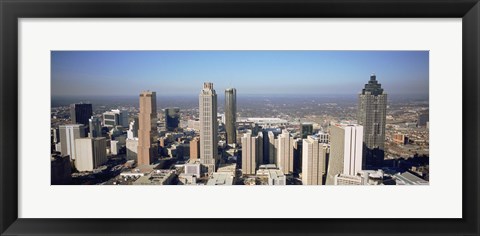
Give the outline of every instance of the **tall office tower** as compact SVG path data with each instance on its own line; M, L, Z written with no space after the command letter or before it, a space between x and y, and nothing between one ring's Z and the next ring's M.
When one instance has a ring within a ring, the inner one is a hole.
M190 160L196 160L200 158L200 138L198 137L194 137L190 142Z
M93 137L92 138L96 137L100 137L102 136L102 132L101 119L98 117L96 117L92 116L89 120L89 137Z
M227 137L227 142L228 144L232 144L236 143L236 125L235 127L236 119L236 89L234 88L229 88L225 90L225 126Z
M330 155L328 163L327 177L326 184L329 185L333 185L334 183L335 176L339 174L356 175L358 171L362 170L363 156L363 126L357 125L336 124L336 125L331 126L330 133Z
M174 131L179 128L180 118L180 109L176 107L174 108L167 108L164 110L165 114L165 125L167 130L170 131Z
M251 132L247 132L249 133L245 133L241 139L242 147L242 173L250 175L255 173L256 168L262 163L263 157L263 134L259 133L257 136L253 137Z
M80 138L75 140L76 148L76 157L75 166L78 171L92 171L97 168L104 164L107 160L106 151L106 137L98 137L96 138Z
M357 116L358 124L364 126L364 134L363 138L364 142L364 159L365 163L363 163L364 168L369 169L380 167L384 159L385 131L386 118L387 96L376 79L375 74L372 74L368 83L359 95L358 112Z
M303 147L303 143L301 138L296 138L298 139L292 139L293 153L293 172L296 173L301 173L302 165L302 159Z
M205 82L199 96L200 130L200 159L202 164L208 168L208 174L215 172L215 165L218 159L218 148L217 150L218 141L217 132L218 134L217 113L217 95L213 87L213 83Z
M274 133L271 131L269 131L268 134L269 145L268 146L269 152L268 150L269 156L269 164L277 164L277 153L278 139L276 139Z
M283 130L281 134L278 136L277 153L277 165L281 171L286 174L293 172L293 138L291 137L289 132L285 130Z
M138 119L139 123L138 136L139 140L138 145L138 165L149 165L154 157L155 157L157 152L154 143L156 141L157 133L156 123L157 117L156 92L145 91L140 94L139 100L139 104L140 110Z
M89 119L92 115L92 104L88 104L81 103L77 104L71 104L70 107L70 114L71 122L74 124L83 124L84 126L88 126L89 124Z
M300 130L301 136L303 139L307 138L308 135L312 135L313 133L313 123L301 123L300 126Z
M63 156L56 153L55 154L51 154L51 185L66 185L70 184L72 178L71 177L71 171L72 169L69 156Z
M319 138L315 136L308 136L307 139L303 139L302 164L302 181L303 185L324 185L326 177L327 171L327 160L329 152L329 145L321 142Z
M61 150L61 154L65 156L65 155L69 155L73 165L73 163L76 158L75 143L75 139L86 137L85 132L85 126L82 124L71 124L67 125L61 125L59 126L60 132Z

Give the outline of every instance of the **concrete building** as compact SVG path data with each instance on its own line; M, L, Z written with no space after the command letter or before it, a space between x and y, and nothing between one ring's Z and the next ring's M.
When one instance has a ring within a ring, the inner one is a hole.
M125 128L127 128L129 125L128 111L123 111L118 109L114 109L110 111L108 111L103 113L103 118L104 126L108 127L112 127L121 126Z
M381 86L376 79L376 75L372 74L369 81L359 95L358 109L357 118L358 124L363 126L364 128L363 136L364 148L363 154L365 157L364 169L368 168L369 169L377 167L381 165L384 159L385 134L387 99L387 95L381 87Z
M314 136L308 136L307 139L303 139L302 164L302 181L303 185L324 185L325 183L327 171L327 163L329 152L329 145L321 142Z
M88 136L92 138L97 137L101 137L102 135L102 130L101 119L98 117L96 117L92 116L89 120L89 134Z
M200 132L200 159L202 163L207 169L209 174L215 172L215 166L218 159L218 150L217 146L218 142L218 134L217 111L217 95L213 87L213 83L207 82L203 84L203 88L200 93L199 98Z
M64 157L66 155L70 156L70 158L72 163L72 165L76 158L76 152L75 139L82 138L86 137L85 132L85 126L82 124L72 124L68 125L60 125L59 128L60 137L61 143L60 148L61 146L61 153Z
M281 134L278 136L277 153L277 165L282 172L286 174L288 173L292 173L293 171L293 152L294 150L293 145L294 139L291 137L289 132L285 130L283 130Z
M277 164L277 153L278 141L275 137L274 133L271 131L269 131L268 134L268 141L269 139L268 148L268 152L269 156L268 161L269 164Z
M355 175L337 174L334 178L334 185L366 185L364 178L360 177L362 176Z
M234 88L229 88L225 90L225 128L227 136L227 143L230 144L235 144L236 142L236 89Z
M394 181L395 179L396 185L429 185L429 182L409 172L405 172L403 173L398 173L394 175L393 176Z
M76 155L77 157L75 162L75 166L78 171L92 171L107 162L106 149L106 139L103 137L98 137L96 138L80 138L75 140L76 146Z
M92 104L80 103L78 104L71 104L70 107L70 114L71 122L74 124L83 124L85 127L89 125L89 119L92 115Z
M165 126L167 131L175 131L179 128L180 118L180 109L177 107L173 107L175 108L165 108L164 112L165 114Z
M198 119L194 119L196 120L188 120L187 122L187 126L188 128L196 131L200 131L200 120Z
M234 173L230 172L214 172L210 178L208 180L206 185L233 185L235 178Z
M190 142L190 160L198 160L200 157L200 138L198 137L194 137Z
M175 177L174 171L172 170L154 170L148 174L144 176L139 177L133 184L136 185L167 185L171 184Z
M157 151L154 142L156 142L158 134L156 126L157 120L157 111L156 96L156 92L147 91L140 94L139 104L140 108L139 117L139 125L138 134L139 138L138 145L138 165L149 165L153 160L156 156Z
M188 175L192 175L198 177L202 176L201 175L201 164L197 161L192 161L194 162L190 162L184 165L184 173Z
M339 174L342 174L355 176L362 169L363 157L363 126L357 125L336 124L336 125L331 126L330 131L331 136L330 137L330 154L328 163L328 167L326 185L333 185L335 176Z
M282 171L280 170L275 170L269 169L268 172L268 184L271 185L286 185L286 177Z
M247 132L241 139L242 147L242 173L245 175L251 175L255 174L256 167L262 164L263 158L263 134L259 133L257 136L253 137L251 132Z

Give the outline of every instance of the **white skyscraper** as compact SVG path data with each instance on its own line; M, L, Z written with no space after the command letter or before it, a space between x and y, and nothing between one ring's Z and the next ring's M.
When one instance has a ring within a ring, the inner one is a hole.
M277 165L282 172L286 174L293 172L293 138L291 137L289 132L285 130L283 130L281 134L278 136L277 157Z
M62 155L69 155L71 161L74 161L76 158L75 143L75 139L82 138L86 136L85 133L85 126L82 124L70 124L68 125L60 125L59 127L61 147L61 151Z
M308 136L307 139L303 139L302 152L302 181L303 185L324 185L324 183L327 171L327 167L326 162L329 151L329 145L321 142L322 140L317 136Z
M242 147L242 174L255 174L255 171L258 165L262 164L263 154L263 134L260 132L257 137L252 137L252 132L247 132L249 133L245 133L241 139Z
M205 82L199 96L200 140L200 160L202 164L208 168L208 173L211 173L215 171L215 165L218 159L218 149L217 151L218 139L217 134L218 130L217 117L217 95L213 87L213 83Z
M358 171L362 170L363 154L363 126L357 125L336 124L336 125L331 126L330 133L331 147L327 175L327 185L334 185L335 175L342 174L355 176Z

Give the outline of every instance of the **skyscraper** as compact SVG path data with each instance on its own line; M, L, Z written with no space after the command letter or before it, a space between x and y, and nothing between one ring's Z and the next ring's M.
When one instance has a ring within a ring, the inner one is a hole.
M96 117L92 116L89 120L89 137L93 137L92 138L96 137L100 137L102 136L102 132L101 130L102 128L101 123L101 119L98 117Z
M328 165L326 185L334 185L335 176L339 174L356 175L358 171L362 170L363 157L362 153L363 149L363 126L357 125L336 124L330 127L330 153Z
M209 173L215 172L215 165L218 159L218 148L217 150L218 141L217 132L218 134L217 113L217 95L213 87L213 83L205 82L199 96L200 140L200 159L202 164L207 167Z
M81 103L77 104L71 104L70 107L70 112L71 122L74 124L83 124L84 126L88 126L89 124L89 120L92 115L92 104L88 104Z
M70 124L68 125L60 125L59 128L61 147L61 154L65 156L65 155L69 155L72 162L72 165L76 158L75 142L75 138L76 139L85 137L85 128L83 124Z
M278 136L277 155L277 165L282 172L286 174L293 172L293 152L294 150L293 145L294 139L291 137L289 132L285 130L283 130L281 134Z
M176 107L174 108L167 108L164 110L165 114L165 126L168 131L173 131L179 128L180 118L180 109Z
M199 159L200 149L200 141L199 137L194 137L190 142L190 160L197 160Z
M225 123L227 138L227 142L228 144L232 144L236 143L236 125L235 127L236 119L236 89L234 88L229 88L225 90Z
M324 185L326 177L327 169L327 156L329 152L329 147L326 143L322 143L320 139L316 136L308 136L307 139L303 139L302 164L302 181L303 185Z
M245 133L241 139L242 147L242 174L255 174L256 167L262 164L263 158L263 134L260 132L257 136L253 137L251 132L247 132L249 133Z
M138 119L139 123L138 136L138 163L140 165L148 165L151 163L157 152L154 143L156 141L157 133L156 125L157 117L156 92L147 91L141 93L139 101L140 110Z
M303 139L307 138L308 135L312 135L313 133L313 123L301 123L300 126L300 133Z
M376 75L372 74L368 83L359 95L358 110L357 118L358 124L364 126L364 134L363 138L364 142L364 159L365 163L363 164L364 168L369 169L375 168L382 164L384 157L385 133L386 116L387 96L376 79Z

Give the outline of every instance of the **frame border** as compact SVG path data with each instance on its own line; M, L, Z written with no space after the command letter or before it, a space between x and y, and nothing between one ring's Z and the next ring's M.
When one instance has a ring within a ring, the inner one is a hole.
M98 235L102 234L143 235L231 235L235 234L270 235L294 235L301 234L324 235L370 235L374 234L387 235L479 235L480 224L479 215L479 192L480 188L479 175L479 124L480 9L479 0L310 0L144 0L139 1L131 0L0 0L0 147L0 235ZM405 18L409 17L426 18L462 18L462 77L463 81L462 108L463 167L462 202L463 219L180 219L28 219L18 218L18 132L18 18L36 18L73 18L170 17L242 17L299 17L303 18L324 17L340 17Z

